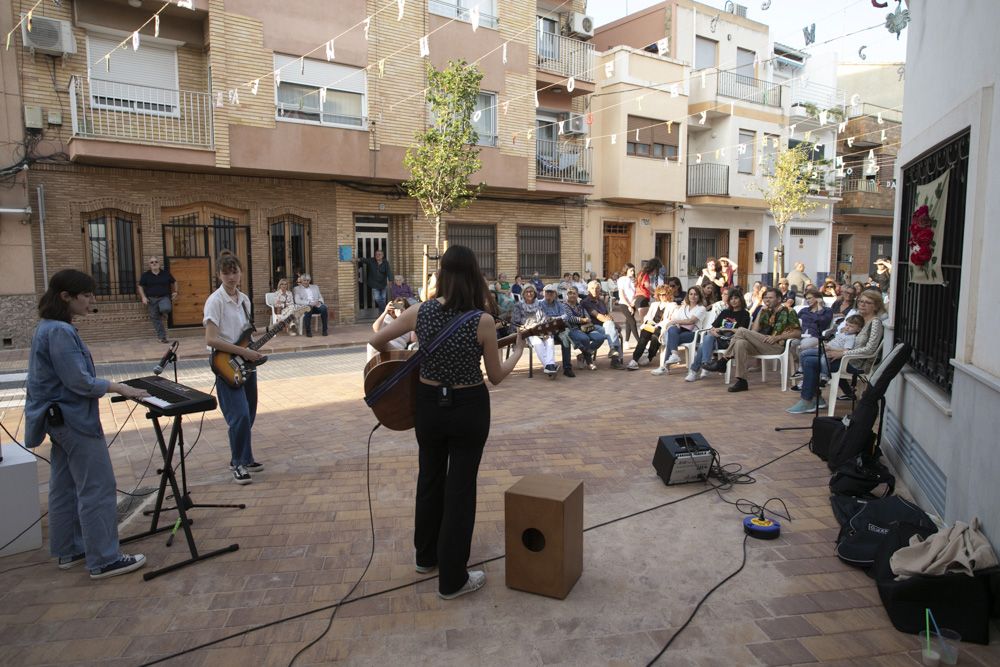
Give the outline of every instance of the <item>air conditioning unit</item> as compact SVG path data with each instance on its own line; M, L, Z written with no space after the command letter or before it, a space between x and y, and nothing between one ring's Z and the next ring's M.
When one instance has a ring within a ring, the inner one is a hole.
M588 38L593 37L595 28L595 22L593 17L577 12L572 12L569 16L569 29L571 34L580 37Z
M25 47L31 50L32 54L39 53L48 55L59 56L74 55L77 50L76 43L71 24L67 21L38 16L34 16L31 21L31 31L28 30L28 22L25 18L21 23L22 39Z
M589 126L585 123L585 115L570 113L565 116L564 130L564 134L577 135L589 134Z

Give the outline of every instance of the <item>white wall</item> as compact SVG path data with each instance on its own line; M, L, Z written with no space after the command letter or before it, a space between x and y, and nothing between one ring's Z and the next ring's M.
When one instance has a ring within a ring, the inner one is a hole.
M943 495L946 520L967 519L978 515L994 545L1000 545L1000 461L996 436L1000 426L1000 358L994 341L1000 326L1000 310L995 307L995 288L1000 268L993 258L1000 245L1000 226L990 220L1000 208L999 174L994 166L1000 154L1000 141L994 128L1000 128L1000 106L996 97L1000 58L1000 40L996 40L995 29L1000 23L1000 3L962 0L943 3L926 0L911 0L904 101L906 116L898 165L904 166L967 127L971 129L962 278L959 300L957 349L954 357L955 379L950 397L913 372L905 372L893 385L889 395L890 421L897 420L909 435L890 440L890 457L926 508L932 498ZM918 482L929 468L943 479L943 490ZM896 213L898 229L902 189L897 194Z

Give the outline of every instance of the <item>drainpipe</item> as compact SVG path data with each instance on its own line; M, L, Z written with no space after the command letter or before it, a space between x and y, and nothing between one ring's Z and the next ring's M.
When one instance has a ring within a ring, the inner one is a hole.
M33 210L29 207L25 207L23 208L0 208L0 214L19 214L30 215Z
M38 211L40 238L40 244L43 280L43 288L47 287L48 281L47 260L45 234L45 216L44 193L44 185L40 183L37 187Z

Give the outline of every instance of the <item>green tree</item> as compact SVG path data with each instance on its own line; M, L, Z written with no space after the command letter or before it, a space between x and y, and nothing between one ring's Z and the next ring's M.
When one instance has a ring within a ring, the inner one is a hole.
M430 127L415 136L416 143L408 148L403 163L410 173L410 179L403 184L409 195L418 200L425 216L435 222L435 251L440 256L440 230L442 215L469 205L485 186L485 182L473 186L469 181L471 176L481 168L477 136L471 121L483 75L477 66L467 66L464 60L449 61L446 68L439 71L427 64L428 86L426 99L431 115Z
M810 159L805 143L780 152L777 156L773 175L767 177L765 186L757 188L761 193L771 212L778 232L778 246L774 250L773 277L775 285L784 274L784 229L787 222L797 215L802 215L818 207L820 202L808 198L810 185Z

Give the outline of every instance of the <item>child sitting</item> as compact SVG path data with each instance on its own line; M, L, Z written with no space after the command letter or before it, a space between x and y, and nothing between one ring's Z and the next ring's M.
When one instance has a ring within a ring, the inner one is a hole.
M865 323L863 318L859 315L855 314L846 318L843 326L833 339L826 343L826 348L830 349L851 350L854 346L856 337L863 327Z

